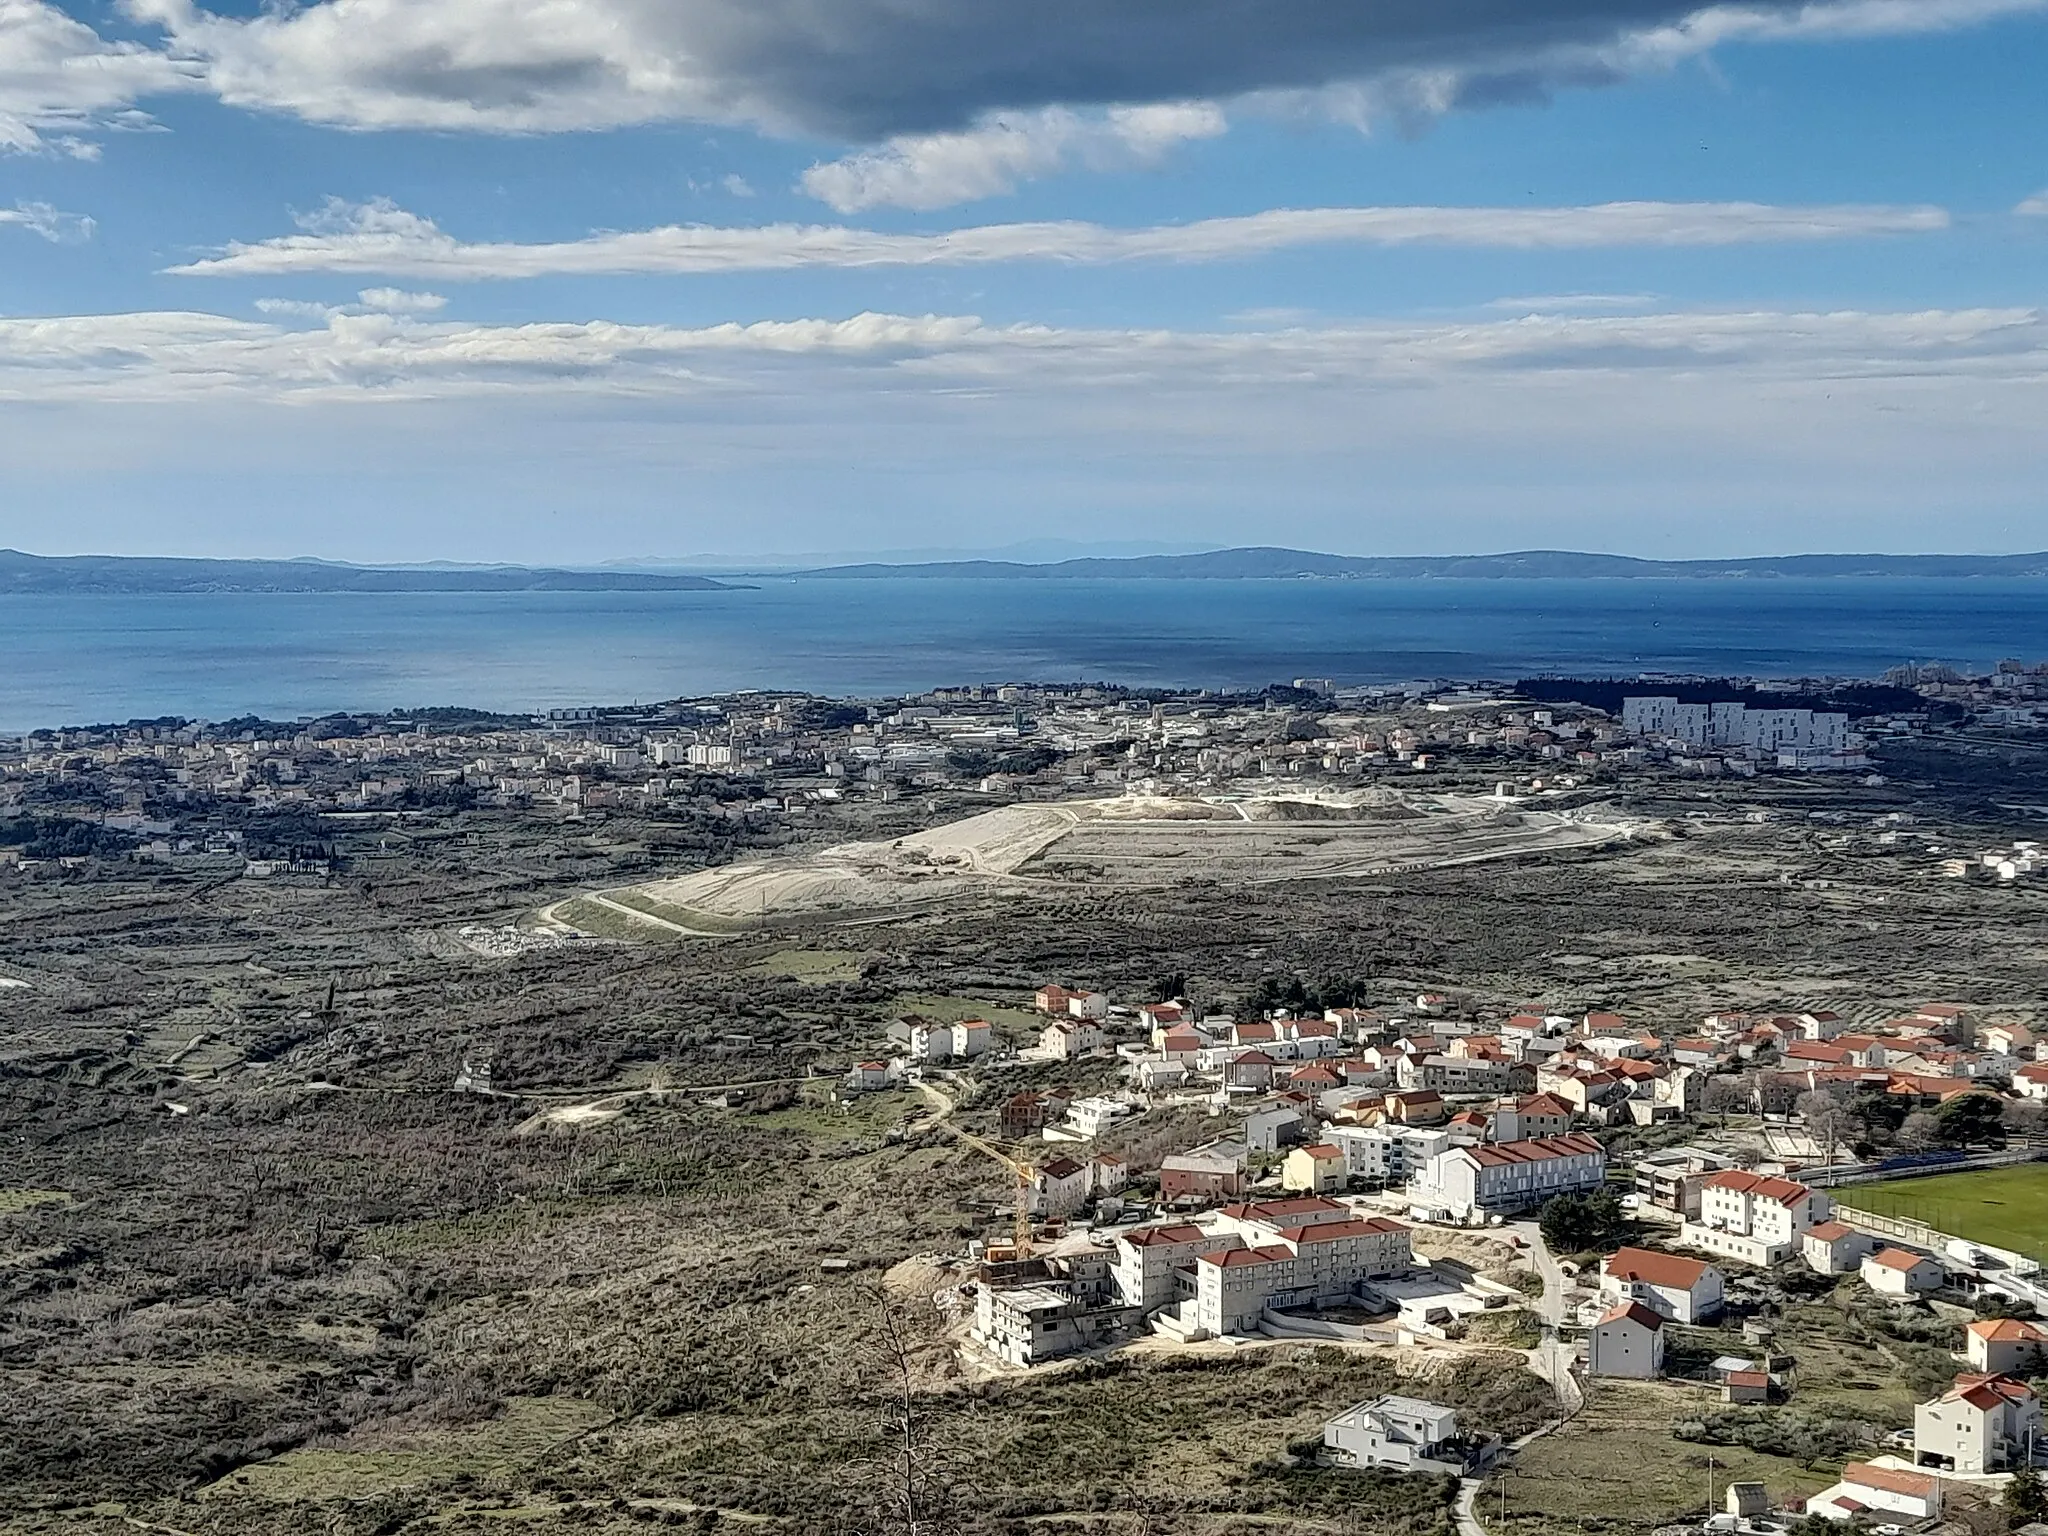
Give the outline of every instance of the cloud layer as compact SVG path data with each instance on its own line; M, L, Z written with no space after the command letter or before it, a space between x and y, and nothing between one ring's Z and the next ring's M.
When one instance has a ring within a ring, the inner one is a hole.
M1101 264L1143 261L1199 262L1249 258L1284 249L1327 244L1382 246L1425 244L1519 250L1699 246L1835 240L1938 231L1949 226L1946 211L1930 207L1639 202L1556 208L1388 207L1292 209L1127 230L1076 221L999 224L929 235L888 233L842 226L674 226L554 243L465 243L388 201L356 205L331 202L295 235L228 247L223 253L170 269L183 275L236 276L342 272L462 279L506 279L562 274L679 274L819 268L976 265L1017 261Z
M2028 309L1871 313L1670 313L1632 316L1534 315L1475 324L1387 323L1233 333L989 325L974 316L876 314L684 328L603 322L466 325L351 309L310 330L189 312L0 320L0 398L196 399L214 395L431 397L512 391L680 394L809 391L853 384L942 396L966 385L992 392L1085 388L1162 390L1233 398L1250 390L1402 390L1537 378L1725 379L1732 388L1792 384L1837 391L1863 382L2040 386L2048 375L2048 315Z
M1607 82L1736 39L1923 32L2041 8L2048 0L1766 0L1704 8L1692 0L1054 0L1023 8L969 0L380 0L323 0L225 16L186 0L122 0L122 9L155 43L111 42L46 0L0 0L0 148L86 147L77 135L164 91L206 89L227 103L347 128L549 132L682 120L812 134L882 149L816 168L814 191L844 208L987 194L1054 165L1147 154L1220 125L1211 102L1247 99L1354 116L1390 111L1409 115L1536 97L1557 86ZM1103 117L1060 115L1071 108L1112 109Z

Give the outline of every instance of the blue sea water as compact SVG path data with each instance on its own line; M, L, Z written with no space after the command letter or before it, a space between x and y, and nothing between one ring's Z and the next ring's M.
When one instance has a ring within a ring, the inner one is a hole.
M454 703L508 710L652 700L746 688L790 688L837 695L891 693L947 684L1025 680L1244 687L1306 675L1359 683L1435 677L1504 679L1541 672L1630 675L1646 670L1765 677L1876 674L1905 659L1988 667L2004 656L2048 656L2048 581L1930 580L1024 580L756 578L753 590L641 593L0 596L0 730L170 715L217 719L252 713L282 720L339 709L383 709Z

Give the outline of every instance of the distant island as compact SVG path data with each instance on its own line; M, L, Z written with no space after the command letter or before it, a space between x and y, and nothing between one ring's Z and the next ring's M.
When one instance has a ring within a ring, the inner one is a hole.
M313 560L243 560L96 556L46 557L0 549L0 593L38 594L363 593L441 593L731 590L733 584L700 575L531 568L516 566L360 566Z
M1726 560L1655 560L1608 554L1540 550L1486 555L1391 557L1337 555L1270 547L1251 547L1197 553L1116 558L1079 558L1044 564L981 560L892 565L872 563L837 566L792 573L807 579L936 577L990 579L1154 578L1159 579L1394 579L1398 578L1535 579L1970 577L2048 578L2048 553L2009 555L1894 555L1818 554Z

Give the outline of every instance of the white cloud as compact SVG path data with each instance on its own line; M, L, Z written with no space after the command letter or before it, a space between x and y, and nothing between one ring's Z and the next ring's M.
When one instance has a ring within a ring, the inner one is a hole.
M1475 324L1363 323L1245 332L1073 329L1036 325L992 326L973 316L875 314L689 328L607 322L465 325L380 313L327 313L320 328L297 328L186 312L0 320L0 398L176 399L223 394L429 398L495 393L767 394L878 387L892 395L1025 394L1092 389L1236 397L1245 393L1333 390L1353 398L1429 386L1459 392L1500 382L1632 377L1647 389L1659 381L1721 379L1731 391L1788 385L1828 392L1890 384L2037 388L2048 375L2048 316L2035 309L1898 313L1666 313L1637 316L1531 316Z
M78 133L109 126L138 126L147 121L132 112L135 102L150 95L196 88L199 69L142 44L110 42L45 0L0 0L0 152L40 152L92 159L96 150Z
M2024 199L2015 207L2014 213L2025 216L2048 216L2048 189Z
M734 173L721 177L720 186L729 194L736 197L751 198L757 195L754 188L744 177Z
M378 287L361 290L358 296L361 304L368 310L396 314L430 313L444 309L448 301L444 296L432 293L407 291L392 287Z
M80 243L91 239L96 226L94 220L88 216L64 213L46 202L18 202L13 209L0 208L0 226L11 225L26 229L48 241L61 244Z
M303 233L228 247L223 253L170 269L185 275L233 276L323 272L370 272L456 280L517 278L557 274L678 274L829 267L948 266L1034 260L1084 264L1245 259L1285 249L1322 244L1389 246L1423 244L1514 249L1705 246L1846 239L1946 229L1950 218L1940 208L1857 205L1777 206L1748 203L1624 203L1558 208L1412 207L1292 209L1127 230L1074 221L998 224L934 234L897 234L840 226L672 226L555 243L470 243L458 241L429 220L382 201L357 206L333 202L301 222Z
M1153 164L1184 142L1221 136L1229 126L1221 110L1210 103L1185 102L1117 108L1090 118L1059 106L1031 112L997 112L966 131L894 137L883 145L809 168L801 178L801 189L843 213L879 206L931 209L1012 192L1018 184L1076 165L1103 171Z

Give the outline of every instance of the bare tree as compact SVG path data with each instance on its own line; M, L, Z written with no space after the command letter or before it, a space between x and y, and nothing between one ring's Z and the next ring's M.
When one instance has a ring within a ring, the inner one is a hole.
M864 1536L953 1536L959 1526L950 1505L954 1458L935 1431L934 1416L921 1404L916 1387L917 1353L927 1340L910 1308L877 1287L874 1293L873 1325L863 1344L864 1363L884 1406L881 1450L853 1464L866 1497L855 1527Z

